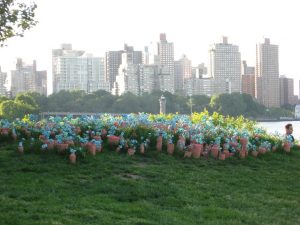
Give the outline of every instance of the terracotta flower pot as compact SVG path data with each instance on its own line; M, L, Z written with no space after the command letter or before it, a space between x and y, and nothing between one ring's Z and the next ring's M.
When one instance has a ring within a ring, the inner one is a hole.
M192 152L190 151L185 151L184 154L184 158L190 158L192 156Z
M258 152L256 151L251 151L251 155L256 158L258 156Z
M229 150L225 149L226 150L223 150L224 155L225 153L225 158L227 158L231 155L230 154Z
M59 153L64 153L67 149L68 148L68 144L62 143L58 144L57 143L57 148Z
M129 156L134 155L135 151L133 148L129 148L127 151L128 155L131 155Z
M203 144L193 144L192 147L192 156L195 158L200 158L201 154L203 150Z
M47 142L47 147L49 150L53 150L54 148L54 143L52 142Z
M259 147L258 151L260 155L261 154L265 154L267 151L267 149L263 147Z
M219 155L219 160L220 160L224 161L226 158L226 156L224 152L221 152Z
M69 159L72 164L75 164L76 162L76 154L75 153L71 153L69 156Z
M96 154L96 145L92 143L89 143L87 147L88 147L88 150L91 155L95 156Z
M212 156L217 159L218 158L219 150L219 146L217 145L213 145L211 149Z
M290 150L291 146L289 142L284 142L283 147L284 151L288 153L290 152Z
M158 151L162 151L162 136L158 136L157 138L156 147L157 152Z
M244 138L240 138L240 142L242 146L243 148L243 146L247 146L248 142L248 139L243 137Z
M173 155L174 151L174 144L172 143L168 143L167 146L167 151L169 155Z
M179 139L177 143L177 148L181 151L183 151L185 146L185 138L183 136L179 136Z
M243 150L239 152L239 155L241 159L244 159L246 156L246 151Z
M116 136L108 136L108 143L111 145L117 145L119 143L120 139L120 137Z
M143 154L145 153L145 148L144 143L141 143L140 146L140 153Z
M272 146L272 152L276 152L277 150L277 146Z
M2 135L7 136L8 136L9 132L9 128L2 128L1 133Z

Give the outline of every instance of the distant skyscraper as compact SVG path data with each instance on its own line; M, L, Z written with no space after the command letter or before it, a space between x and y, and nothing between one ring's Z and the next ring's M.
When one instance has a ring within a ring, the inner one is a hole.
M140 78L141 84L140 82L141 88L141 93L150 93L155 90L160 90L158 76L158 65L157 65L151 64L153 65L144 65L140 66Z
M291 105L295 104L294 91L294 81L292 78L288 78L284 76L280 76L279 80L280 100L280 106L287 105L287 104L291 104Z
M93 92L99 90L104 90L109 91L109 83L105 81L104 64L104 59L99 57L94 57L88 54L84 55L84 51L78 50L72 50L71 44L63 44L61 49L56 49L52 51L52 60L53 82L53 92L56 93L62 90L66 90L70 91L75 90L83 90L88 93Z
M34 60L32 65L25 65L22 60L23 59L17 58L16 70L11 71L11 92L12 96L16 96L18 93L29 92L37 92L43 95L47 95L47 72L45 71L37 71L36 68L36 60L35 62Z
M192 62L185 56L187 55L183 55L181 59L177 61L174 62L174 75L175 91L183 91L184 83L185 79L191 78L192 76Z
M119 68L119 71L113 86L112 93L116 95L121 95L127 92L130 92L136 95L140 95L141 94L140 87L140 75L139 66L142 64L134 64L134 53L135 52L131 51L122 54L122 63Z
M7 77L7 73L1 71L1 66L0 69L0 96L6 96L7 94L7 89L5 85L6 85Z
M168 91L172 93L174 93L174 84L175 86L174 79L174 47L173 43L167 41L166 36L167 35L163 33L161 34L160 35L160 41L158 44L158 54L160 65L161 66L163 67L164 73L169 74L170 74L170 87Z
M255 97L255 67L250 67L248 66L246 61L242 61L242 93L245 93L251 95L254 99Z
M125 44L124 46L124 50L116 51L112 51L106 52L105 59L105 75L106 79L110 84L112 88L113 86L113 85L116 80L116 76L117 76L119 72L119 68L122 63L122 54L125 53L131 53L133 62L133 64L142 64L143 62L143 52L141 51L134 51L134 48Z
M280 107L279 76L279 67L278 50L278 46L270 44L270 39L265 38L264 43L260 43L256 45L256 64L255 87L255 95L258 101L263 104L267 107Z
M214 82L214 94L241 92L241 58L238 46L234 45L228 43L227 37L222 37L222 43L212 44L209 50L209 66L208 68L209 76L213 78Z

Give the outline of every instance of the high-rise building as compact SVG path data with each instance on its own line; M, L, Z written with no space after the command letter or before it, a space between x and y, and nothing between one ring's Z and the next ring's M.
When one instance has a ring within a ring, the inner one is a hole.
M287 78L287 77L282 75L279 79L280 101L280 106L284 106L285 105L290 104L292 105L297 103L295 103L294 88L294 80L291 78Z
M7 89L6 85L7 79L7 73L3 72L2 71L0 66L0 96L6 96L7 94Z
M11 95L15 97L18 93L29 92L36 92L46 96L47 93L47 72L45 71L37 71L36 68L36 61L34 60L32 65L25 65L21 58L18 58L17 61L16 66L16 70L11 71Z
M143 62L143 52L141 51L134 51L134 48L131 46L126 45L128 44L124 44L124 50L114 51L110 51L106 52L105 57L105 73L106 81L110 83L110 84L112 88L115 81L116 81L116 77L119 73L119 68L122 63L122 54L125 53L131 53L133 62L133 64L142 64ZM145 57L147 57L146 54Z
M229 44L227 37L222 37L222 43L219 43L211 45L209 51L209 65L208 70L209 76L213 78L214 85L214 89L213 93L216 94L226 93L241 92L241 56L239 51L239 47L235 45Z
M134 64L134 53L132 52L127 52L122 54L122 63L119 68L119 71L113 86L112 93L115 95L121 95L125 93L130 92L136 95L140 95L141 94L140 87L140 72L139 68L140 64Z
M184 83L185 79L187 79L192 77L192 62L185 56L187 55L183 55L181 59L177 61L174 62L174 81L175 87L174 85L175 91L183 91Z
M248 66L246 61L242 61L242 70L241 68L242 76L242 93L245 93L251 95L254 99L255 97L255 67L250 67Z
M196 77L192 77L185 80L185 84L184 87L185 93L187 96L198 95L205 95L210 96L214 93L212 93L213 87L213 79L208 77L200 77L202 78Z
M77 90L82 90L89 93L102 89L100 90L110 91L109 87L109 83L105 81L104 64L104 59L100 57L94 57L89 54L84 54L84 51L78 50L72 50L72 44L63 44L60 49L56 49L52 51L52 60L53 82L53 92L56 93L62 90L66 90L70 91Z
M159 84L158 73L158 65L157 65L151 64L153 65L141 65L140 68L140 78L141 84L140 82L141 93L150 93L155 90L160 90Z
M158 44L158 54L160 66L164 67L163 68L164 74L168 74L171 76L167 79L171 81L170 82L168 90L169 92L174 93L175 80L174 77L174 44L170 42L167 41L165 33L161 33L160 36L160 41Z
M279 74L279 66L278 49L278 45L270 44L270 39L266 38L264 43L260 43L256 45L256 63L255 86L255 96L259 103L263 104L267 107L280 107Z

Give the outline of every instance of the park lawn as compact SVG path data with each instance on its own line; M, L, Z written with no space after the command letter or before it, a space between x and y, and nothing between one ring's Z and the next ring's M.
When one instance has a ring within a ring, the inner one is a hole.
M258 224L300 224L300 150L295 150L289 155L279 152L260 156L256 159L249 157L243 160L236 158L230 159L225 162L212 159L184 159L181 155L169 156L164 153L149 152L144 156L139 155L129 156L106 150L95 157L89 156L78 160L77 165L70 165L67 157L51 153L27 153L23 155L19 155L13 150L17 147L12 145L6 146L0 147L0 224L11 225L40 225L113 224L144 225L167 224L171 225L214 224Z

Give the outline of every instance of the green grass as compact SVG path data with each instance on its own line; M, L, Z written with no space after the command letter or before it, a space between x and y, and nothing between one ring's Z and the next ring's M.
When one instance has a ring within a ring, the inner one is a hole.
M159 154L152 152L144 156L137 155L130 157L124 154L119 155L113 152L106 151L94 157L90 156L80 160L76 165L69 164L66 157L50 153L27 153L21 157L14 150L15 146L0 147L0 224L11 225L39 225L50 224L54 225L99 224L157 225L164 224L188 225L193 224L258 224L300 224L300 150L295 150L290 154L278 153L265 155L255 159L249 157L244 160L235 158L225 161L197 159L184 159L180 156L171 157L163 153Z

